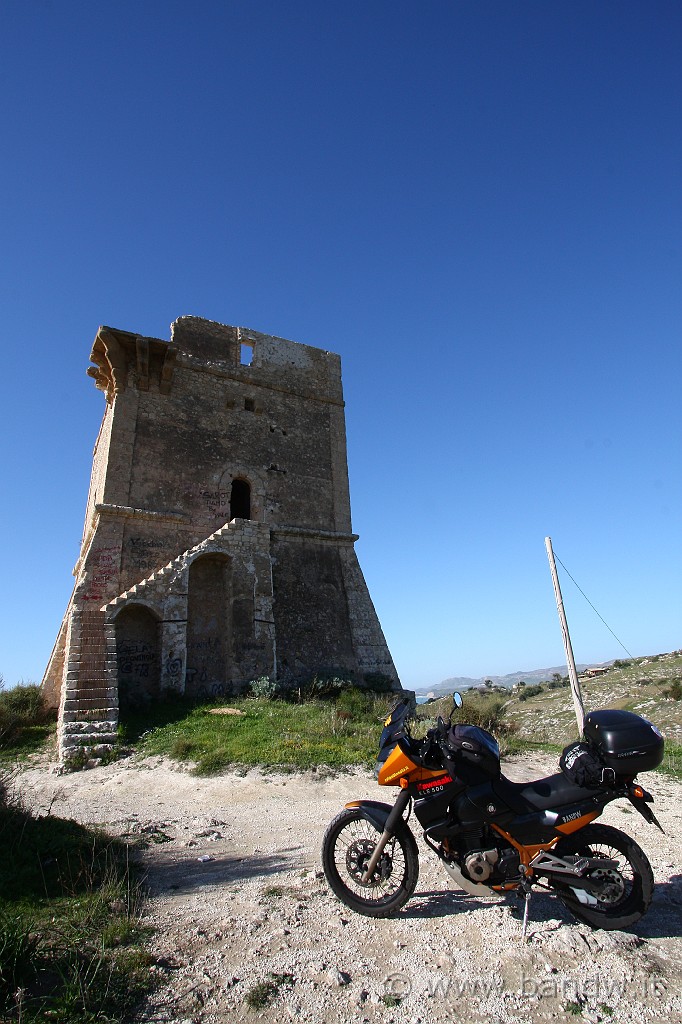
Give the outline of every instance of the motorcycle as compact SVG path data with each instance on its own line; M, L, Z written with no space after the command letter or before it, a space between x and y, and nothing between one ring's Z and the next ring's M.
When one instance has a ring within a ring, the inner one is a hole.
M409 730L415 707L410 698L401 699L384 721L375 773L379 785L400 788L393 806L372 800L350 801L328 826L321 849L324 872L332 891L349 909L377 919L395 914L413 895L419 874L418 846L407 822L413 809L424 839L455 883L468 894L484 897L514 893L525 899L523 934L525 938L531 889L536 886L555 893L575 918L595 928L624 929L639 921L651 903L654 881L647 856L632 838L610 825L592 824L612 801L625 797L648 822L662 829L650 806L654 798L635 781L637 773L657 767L662 762L664 741L658 729L642 717L624 710L599 710L585 716L583 742L571 744L563 752L558 773L530 782L512 782L501 773L499 744L491 734L478 726L452 723L454 711L462 706L461 694L455 693L447 723L441 716L423 738L414 738Z

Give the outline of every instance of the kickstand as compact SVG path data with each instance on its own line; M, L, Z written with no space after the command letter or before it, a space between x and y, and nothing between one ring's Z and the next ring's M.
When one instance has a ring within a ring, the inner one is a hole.
M523 943L527 941L527 931L529 911L531 896L531 890L527 889L524 894L524 909L522 926L521 941Z

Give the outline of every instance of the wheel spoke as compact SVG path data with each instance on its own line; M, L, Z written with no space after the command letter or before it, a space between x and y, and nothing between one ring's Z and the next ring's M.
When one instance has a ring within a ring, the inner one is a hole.
M406 871L406 861L401 847L394 837L386 844L372 879L365 884L361 880L366 866L375 849L379 836L375 829L363 819L359 822L352 822L339 832L334 849L334 861L337 870L345 885L357 896L374 902L384 900L398 891L403 883Z
M334 893L348 906L355 910L373 917L386 917L398 910L413 893L418 876L418 851L412 834L405 825L400 826L397 832L384 846L373 873L369 879L365 880L366 869L376 850L381 834L363 815L361 810L353 808L341 812L328 828L323 843L323 865L327 879Z
M555 850L560 855L576 855L589 858L596 862L587 873L589 877L600 884L599 890L591 890L584 896L592 896L596 903L580 898L579 885L567 887L565 881L555 887L566 894L566 902L574 916L595 927L614 929L627 927L641 918L651 902L654 883L651 867L644 853L630 837L609 825L587 825L575 838L560 842ZM599 866L599 861L604 861L604 867Z

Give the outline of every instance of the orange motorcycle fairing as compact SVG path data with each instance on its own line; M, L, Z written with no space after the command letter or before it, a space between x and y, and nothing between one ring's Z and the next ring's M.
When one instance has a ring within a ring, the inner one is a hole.
M595 810L582 815L575 819L556 826L558 831L567 835L577 831L584 827L600 815L600 811Z
M417 764L398 742L379 769L377 780L379 784L385 786L392 785L401 786L401 779L409 778L409 782L422 782L444 776L444 772L442 768L435 770L427 769Z

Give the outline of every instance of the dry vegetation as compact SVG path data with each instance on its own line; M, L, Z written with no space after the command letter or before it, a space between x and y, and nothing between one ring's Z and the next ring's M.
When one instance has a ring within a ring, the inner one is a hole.
M604 708L628 709L647 718L657 725L666 738L666 758L665 767L679 770L682 766L682 754L679 747L682 742L682 651L617 662L606 674L580 683L586 711ZM576 737L576 723L570 688L549 689L545 684L541 692L521 701L516 690L505 703L505 716L518 727L517 735L519 740L546 742L562 745Z

